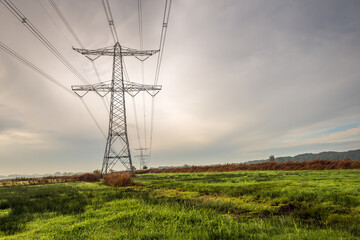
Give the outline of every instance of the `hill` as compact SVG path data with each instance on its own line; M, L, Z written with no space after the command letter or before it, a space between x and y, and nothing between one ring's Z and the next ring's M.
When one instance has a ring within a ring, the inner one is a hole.
M360 149L356 150L352 150L344 152L340 152L330 151L318 153L306 153L297 155L293 157L289 156L281 157L276 157L275 160L277 162L282 162L293 161L297 162L302 161L309 161L318 159L339 160L347 159L354 160L359 160L360 158ZM249 164L263 162L268 161L268 159L264 160L257 160L245 162Z

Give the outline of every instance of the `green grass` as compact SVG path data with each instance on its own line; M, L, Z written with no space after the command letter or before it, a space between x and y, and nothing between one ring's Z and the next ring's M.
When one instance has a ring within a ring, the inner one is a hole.
M149 174L139 175L133 179L142 185L123 188L108 187L100 183L86 183L80 182L30 186L0 187L0 239L7 239L328 239L360 239L360 170L332 170L328 171L259 171L249 172L172 174Z

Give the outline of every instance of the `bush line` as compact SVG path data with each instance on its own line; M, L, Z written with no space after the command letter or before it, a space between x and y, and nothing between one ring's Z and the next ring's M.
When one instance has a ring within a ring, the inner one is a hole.
M220 172L243 171L253 171L276 170L288 171L297 170L322 170L345 169L360 169L360 160L352 160L348 159L340 160L316 159L318 160L295 162L291 161L285 162L274 162L270 161L258 163L251 164L239 163L209 166L201 166L181 167L162 169L155 169L139 170L135 171L136 174L153 173L185 173L208 172Z

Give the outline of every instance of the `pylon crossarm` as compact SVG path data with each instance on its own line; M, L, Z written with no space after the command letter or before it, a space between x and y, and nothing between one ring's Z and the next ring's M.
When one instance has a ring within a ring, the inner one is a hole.
M158 50L139 50L123 47L122 46L121 51L122 56L133 56L138 57L145 56L151 56L160 51ZM138 59L140 60L139 57Z
M122 87L118 87L112 88L111 83L103 82L100 83L91 85L74 85L71 87L74 92L79 96L82 97L87 93L91 91L95 91L97 93L102 97L103 97L107 94L112 91L117 92L122 91ZM140 84L132 82L124 82L124 91L126 92L133 97L137 95L140 91L144 91L148 92L151 96L155 96L162 88L162 86L160 85L150 85ZM84 94L80 94L79 92L85 92Z
M114 47L110 47L106 48L92 50L88 49L85 49L75 48L72 49L86 56L92 55L101 56L112 56L116 55L127 56L133 56L137 57L146 56L151 56L156 53L160 51L158 50L139 50L123 47L122 47L120 52L118 52L114 51ZM92 59L94 58L89 58Z
M162 88L162 86L160 85L149 85L141 84L130 82L124 82L124 91L128 93L130 95L134 97L135 96L141 91L145 91L149 93L149 94L153 96L152 90L155 94L156 95Z
M88 49L74 48L73 46L73 49L81 54L86 55L95 55L99 56L103 55L112 56L114 55L114 47L112 46L110 47L106 47L106 48L90 50Z
M102 82L101 83L90 85L75 85L71 86L72 90L79 96L81 97L83 96L90 91L94 91L100 95L102 97L103 97L109 93L110 91L111 93L111 84L110 84ZM85 92L84 94L80 94L79 92Z

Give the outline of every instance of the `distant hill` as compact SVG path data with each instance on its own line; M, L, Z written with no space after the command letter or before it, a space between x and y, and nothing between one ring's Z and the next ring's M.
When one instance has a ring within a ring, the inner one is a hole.
M317 153L316 154L310 153L300 154L293 157L289 156L281 157L276 157L275 160L277 162L298 161L309 161L317 159L341 160L343 159L358 160L360 159L360 149L356 150L354 150L343 152L338 152L332 151ZM249 161L245 163L251 164L252 163L256 163L268 161L268 159L264 160L259 160Z

